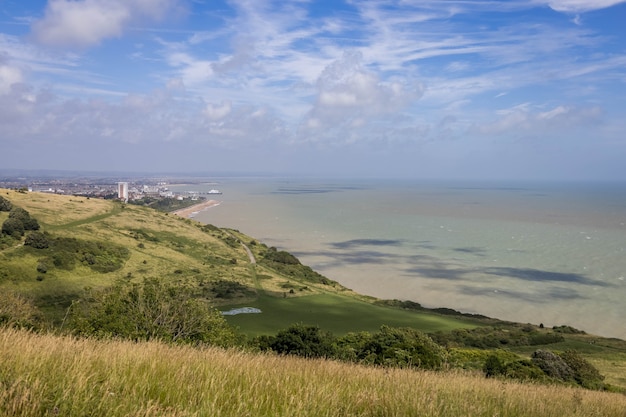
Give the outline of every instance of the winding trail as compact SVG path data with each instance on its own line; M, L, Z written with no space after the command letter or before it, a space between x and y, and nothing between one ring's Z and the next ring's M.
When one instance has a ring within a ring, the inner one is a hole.
M246 245L242 242L240 242L245 251L247 252L250 262L251 265L256 265L256 260L253 253L252 252L247 245Z

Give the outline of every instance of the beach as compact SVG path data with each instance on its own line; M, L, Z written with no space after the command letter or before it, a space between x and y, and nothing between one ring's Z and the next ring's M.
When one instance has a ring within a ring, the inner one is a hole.
M219 205L222 201L214 200L206 200L194 205L178 210L172 212L172 213L181 217L190 218L194 217L198 213L209 208Z

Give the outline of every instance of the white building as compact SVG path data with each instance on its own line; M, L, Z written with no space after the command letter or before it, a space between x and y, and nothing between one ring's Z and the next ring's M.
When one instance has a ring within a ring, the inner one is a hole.
M125 201L123 202L128 202L129 191L127 182L118 182L118 199Z

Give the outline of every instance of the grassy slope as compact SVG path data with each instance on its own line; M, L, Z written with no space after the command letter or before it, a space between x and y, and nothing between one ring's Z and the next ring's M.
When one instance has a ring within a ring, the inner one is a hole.
M15 205L26 209L52 236L64 236L87 240L100 240L127 247L131 255L121 269L110 273L97 273L85 266L79 265L71 271L55 268L49 271L38 282L37 263L42 256L38 250L21 246L0 251L0 278L1 288L12 289L35 298L38 305L58 321L62 318L68 305L87 287L107 286L120 279L140 280L144 277L159 277L194 287L200 292L217 280L234 280L248 287L253 295L228 299L214 298L210 300L215 306L240 304L260 306L264 313L253 317L232 316L228 318L248 334L271 333L297 322L311 323L340 334L353 330L374 330L384 323L394 326L411 326L427 331L476 326L469 320L376 306L371 298L363 297L335 283L328 285L306 281L301 277L284 275L261 265L252 266L241 244L228 244L227 237L234 235L244 243L254 239L233 231L202 230L202 225L194 221L158 212L151 209L109 201L35 193L24 194L2 189L1 194ZM264 245L250 245L258 258ZM286 288L304 288L291 295Z
M409 326L428 332L481 325L476 320L383 307L373 304L373 299L359 295L335 283L327 285L305 281L300 277L283 275L262 265L250 265L247 254L239 244L229 245L226 237L234 235L247 244L254 239L233 231L203 230L197 222L135 206L125 206L109 201L34 193L25 194L1 189L0 194L26 210L41 223L42 229L56 236L74 237L86 240L103 240L127 247L131 255L120 270L109 273L97 273L82 265L71 271L52 269L38 282L36 267L39 256L35 249L18 246L0 251L0 290L11 289L33 297L47 314L58 323L62 320L68 305L87 287L107 286L119 279L139 280L145 277L159 277L202 290L217 280L235 280L251 289L250 295L231 299L211 299L212 303L223 309L230 306L247 305L261 308L262 314L229 316L228 320L249 335L271 334L295 322L317 325L338 335L351 331L374 330L384 323L393 326ZM584 353L598 368L611 384L626 387L626 345L622 342L588 336L568 336L564 343L545 347L549 349L565 350L572 347ZM249 245L258 258L264 249L263 244ZM517 350L523 355L539 347ZM0 223L7 217L7 213L0 213ZM290 288L295 288L294 294L289 294Z
M0 356L3 360L0 376L0 415L23 417L58 415L67 416L232 416L465 416L553 417L582 416L624 417L626 396L558 386L542 386L482 378L470 374L375 368L335 362L245 353L214 348L200 349L159 344L155 342L142 343L84 340L34 334L16 330L0 330Z

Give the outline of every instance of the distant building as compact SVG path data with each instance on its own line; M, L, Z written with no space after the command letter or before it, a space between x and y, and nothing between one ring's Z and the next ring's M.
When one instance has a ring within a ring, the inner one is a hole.
M123 202L128 202L129 192L128 183L126 182L118 182L118 199L125 201Z

